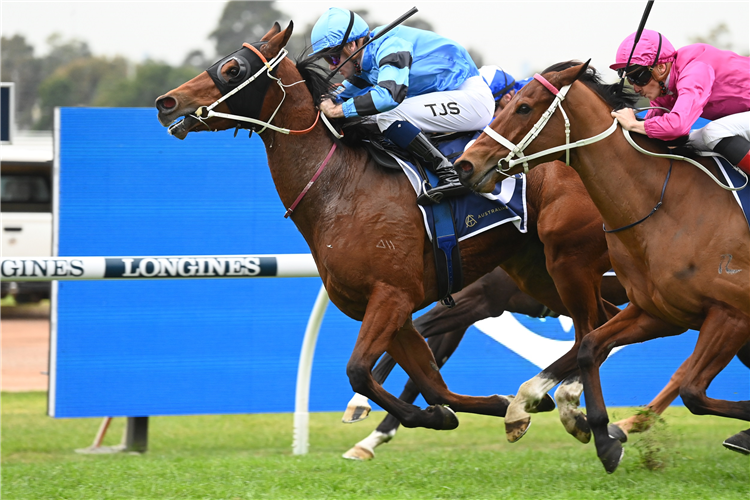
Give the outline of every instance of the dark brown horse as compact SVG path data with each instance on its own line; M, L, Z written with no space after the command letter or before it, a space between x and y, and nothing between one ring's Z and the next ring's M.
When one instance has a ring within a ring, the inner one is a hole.
M329 88L306 61L295 64L281 53L292 32L292 24L283 31L277 24L255 48L260 54L247 56L247 69L233 56L216 65L216 74L204 73L156 100L160 121L179 139L192 131L229 129L241 122L234 118L209 117L208 109L223 96L215 81L250 83L236 95L240 106L258 107L255 118L266 123L273 116L273 126L261 132L275 186L284 205L290 207L328 155L331 159L291 217L306 240L332 302L347 315L363 322L347 371L353 390L378 403L407 427L455 428L459 422L445 404L458 411L504 416L509 402L504 396L472 397L450 393L425 342L412 325L411 314L437 300L434 261L414 192L405 176L379 168L363 148L337 144L323 125L316 122L316 103ZM519 288L550 308L573 318L577 337L594 329L620 310L600 298L601 275L610 268L606 244L597 230L601 222L574 171L557 163L542 168L527 180L530 231L523 235L510 224L502 225L460 243L466 283L471 283L500 264L518 284ZM384 390L372 377L371 370L385 350L402 366L431 406L425 410L401 401ZM575 357L568 357L560 366L551 366L545 371L559 381L576 368ZM578 382L563 407L576 412ZM545 395L527 405L550 409L552 401ZM232 112L226 100L214 106L214 112ZM270 77L262 59L276 65ZM285 134L280 127L306 133ZM248 79L258 73L257 81Z
M586 140L612 128L615 133L572 151L571 164L579 174L609 230L606 237L615 271L626 288L630 303L625 310L584 338L578 357L585 390L589 424L594 435L598 454L607 471L614 472L622 457L622 444L607 433L608 419L599 378L599 366L614 347L681 333L690 328L701 331L694 352L684 366L679 392L685 404L695 414L713 414L750 421L750 401L730 402L708 398L705 391L712 380L750 339L750 232L744 216L731 194L713 182L697 168L685 162L642 154L630 144L621 130L615 128L610 113L617 98L604 87L579 82L595 78L585 64L558 72L550 72L525 86L495 118L488 133L481 136L455 164L463 182L477 191L487 190L505 174L519 171L526 162L531 167L560 155L559 146L566 144L564 116L552 106L554 100L563 108L570 123L570 142ZM666 144L637 135L634 140L648 151L668 153ZM526 136L532 139L517 156L539 154L538 158L515 161L510 153ZM741 450L750 434L747 430L727 440L724 445ZM653 211L662 192L663 203L657 212ZM710 170L717 171L710 161L700 162ZM532 129L537 131L536 139L528 135ZM549 116L546 127L540 121ZM652 209L653 217L644 218Z

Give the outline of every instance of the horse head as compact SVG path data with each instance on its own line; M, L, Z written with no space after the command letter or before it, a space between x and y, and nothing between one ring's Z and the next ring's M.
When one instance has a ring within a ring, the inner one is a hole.
M537 152L542 152L557 145L564 144L566 140L562 114L554 112L560 105L568 86L572 85L588 68L588 62L568 67L561 71L547 71L540 78L537 74L534 79L517 92L503 110L496 114L494 119L480 136L455 163L455 167L462 183L473 190L481 192L491 192L497 183L507 177L541 164L558 159L561 153L556 151L529 159L523 158ZM547 122L552 122L549 127L542 132Z
M245 43L240 49L221 59L202 73L175 89L157 98L155 103L160 123L169 129L170 134L183 140L189 132L208 130L217 131L236 127L243 128L252 128L244 118L261 121L270 117L273 112L273 105L266 97L271 81L275 79L276 68L286 57L285 47L293 31L293 22L283 31L277 22L260 41L252 44Z

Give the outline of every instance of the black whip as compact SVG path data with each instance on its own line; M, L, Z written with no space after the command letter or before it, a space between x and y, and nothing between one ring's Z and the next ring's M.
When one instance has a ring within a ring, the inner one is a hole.
M418 8L414 7L413 8L385 27L375 36L370 39L354 52L345 60L338 65L328 76L325 81L329 81L334 77L340 68L361 51L370 43L378 39L413 15L418 12Z
M645 26L647 20L654 2L654 0L648 0L638 28L635 37L632 49L625 66L623 70L623 76L621 77L620 84L618 90L618 94L622 94L624 86L625 77L625 73L630 65L631 60L638 42L639 41Z

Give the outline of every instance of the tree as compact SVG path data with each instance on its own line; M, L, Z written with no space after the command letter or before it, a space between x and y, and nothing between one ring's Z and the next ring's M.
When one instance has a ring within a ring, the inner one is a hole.
M731 41L731 33L728 27L725 23L722 22L710 29L707 35L696 35L689 38L691 43L703 43L708 44L723 50L735 50ZM746 53L740 55L748 56L750 54Z
M15 97L16 113L15 118L17 126L22 129L28 128L32 123L32 109L37 100L37 91L39 83L42 79L42 61L34 57L34 49L22 35L15 35L11 38L1 37L0 42L1 49L0 58L0 73L3 81L15 83Z
M163 63L149 60L135 67L135 74L132 78L114 79L106 79L101 81L90 105L97 106L126 107L151 107L159 96L196 76L196 69L190 66L173 67Z
M41 115L33 124L33 129L44 130L52 128L54 106L76 106L92 104L101 85L108 81L112 82L127 78L128 63L124 58L118 57L111 59L100 57L76 58L66 65L59 68L48 78L41 83L38 90Z
M232 0L227 3L220 19L218 27L208 36L216 42L216 51L219 57L238 50L244 42L254 42L260 40L276 22L285 25L289 18L284 14L275 8L273 1L238 1Z

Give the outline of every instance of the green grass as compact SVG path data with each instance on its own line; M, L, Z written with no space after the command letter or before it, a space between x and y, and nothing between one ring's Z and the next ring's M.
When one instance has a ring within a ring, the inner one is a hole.
M342 460L340 455L374 428L383 414L373 414L364 424L342 425L339 413L312 414L309 455L293 456L291 452L292 415L255 415L151 417L149 424L149 451L143 455L78 455L72 450L90 445L102 419L53 419L46 416L46 393L2 393L2 499L126 499L373 498L426 499L432 498L567 499L750 499L750 458L724 449L720 442L744 428L740 421L693 415L683 408L670 408L665 414L665 423L643 436L632 436L619 469L612 476L605 473L591 444L582 445L566 434L557 420L557 412L534 416L530 431L518 444L506 443L501 419L460 414L461 426L450 432L402 429L392 442L380 447L374 460L365 463ZM105 444L118 444L121 438L125 419L114 419ZM634 409L612 409L614 419L630 415ZM661 468L650 468L656 462Z

